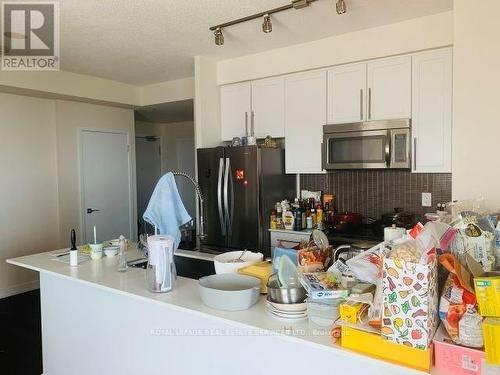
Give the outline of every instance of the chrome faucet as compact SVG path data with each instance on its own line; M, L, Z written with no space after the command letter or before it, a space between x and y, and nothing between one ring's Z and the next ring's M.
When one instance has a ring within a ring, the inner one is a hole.
M191 182L195 189L198 198L200 203L199 208L199 230L198 237L201 242L207 237L204 231L204 199L202 194L201 189L197 181L190 175L186 173L178 171L172 171L173 176L181 176L187 178Z

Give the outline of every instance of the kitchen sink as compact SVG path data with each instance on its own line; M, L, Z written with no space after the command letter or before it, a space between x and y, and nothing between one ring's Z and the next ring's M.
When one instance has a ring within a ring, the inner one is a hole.
M177 275L183 277L194 279L198 279L201 277L210 275L215 274L215 270L214 266L213 261L209 261L205 260L189 258L181 256L174 255L174 260L176 267ZM133 261L129 261L128 264L129 267L147 269L147 258L142 258Z

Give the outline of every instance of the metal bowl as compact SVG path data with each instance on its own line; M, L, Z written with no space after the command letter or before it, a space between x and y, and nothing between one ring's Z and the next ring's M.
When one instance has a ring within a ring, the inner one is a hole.
M267 284L268 295L272 301L277 303L288 304L303 303L307 297L306 290L302 287L284 288L282 287L280 288L276 280L270 280Z

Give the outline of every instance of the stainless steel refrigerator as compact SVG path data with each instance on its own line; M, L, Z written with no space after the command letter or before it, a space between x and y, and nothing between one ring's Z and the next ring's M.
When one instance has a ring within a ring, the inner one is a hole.
M204 199L204 209L206 238L202 243L202 251L225 252L240 249L245 249L263 251L265 255L270 255L269 233L268 231L271 211L276 203L286 198L292 200L295 196L295 175L285 175L284 149L261 148L254 146L242 146L240 147L220 147L201 149L197 149L198 173L198 179Z

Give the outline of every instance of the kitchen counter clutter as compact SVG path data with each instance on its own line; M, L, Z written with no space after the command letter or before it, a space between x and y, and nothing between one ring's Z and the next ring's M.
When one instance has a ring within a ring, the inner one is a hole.
M400 238L385 242L359 253L342 252L338 257L320 235L312 235L316 242L301 250L275 248L272 265L261 262L261 266L251 271L265 278L270 275L267 285L268 297L258 295L263 290L262 279L234 274L217 274L203 286L216 292L219 303L225 290L237 291L244 277L249 301L246 305L214 305L212 309L201 301L198 281L179 277L175 288L170 293L152 293L147 290L144 269L130 269L125 272L116 272L116 256L81 263L76 267L54 260L54 252L11 259L9 263L40 272L45 374L55 374L70 370L74 373L149 373L168 370L184 373L253 373L257 372L302 373L314 366L315 371L345 371L374 374L415 374L426 372L439 375L500 373L500 336L499 291L497 285L500 273L495 271L499 250L496 216L487 214L475 201L449 204L442 221L416 225ZM97 353L109 351L124 353L133 345L136 355L129 361L114 355L88 358L81 350L67 351L76 343ZM276 353L259 357L258 363L248 363L248 353ZM442 292L438 285L439 273L447 279ZM230 279L231 288L221 287L222 278ZM313 358L314 362L289 360L291 358ZM133 248L128 259L141 256ZM284 352L287 360L275 360ZM288 294L280 292L294 291L292 300ZM86 329L76 329L75 321Z

